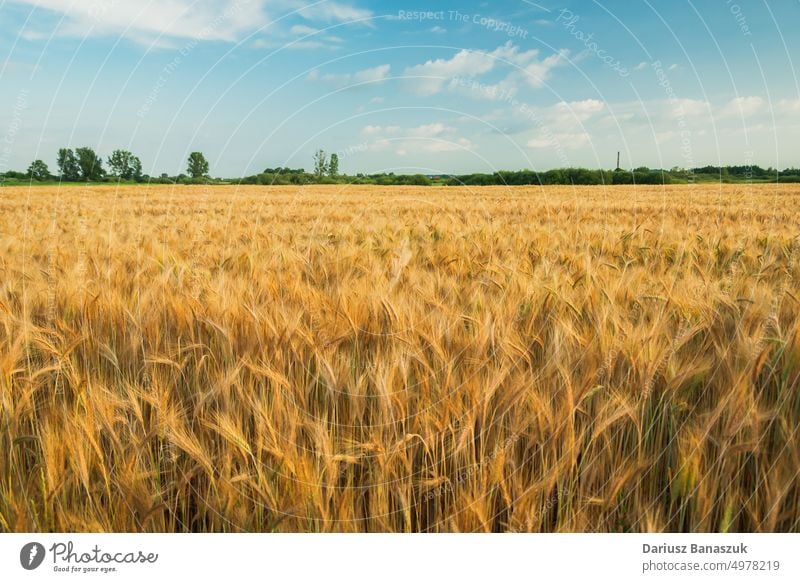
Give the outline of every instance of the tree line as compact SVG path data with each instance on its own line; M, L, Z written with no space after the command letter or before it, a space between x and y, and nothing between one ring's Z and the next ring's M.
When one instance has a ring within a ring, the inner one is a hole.
M186 173L172 176L153 177L143 174L141 159L128 150L114 150L105 162L90 146L73 149L65 148L59 149L57 156L58 173L53 175L44 161L36 159L25 172L8 172L0 175L0 183L11 180L27 181L170 183L194 184L201 183L228 183L262 185L345 184L422 186L439 185L459 186L522 185L587 185L662 184L708 182L800 182L800 169L788 168L782 171L751 165L727 166L707 166L690 169L674 168L669 170L640 167L629 170L613 170L577 168L562 168L538 172L534 170L504 171L458 175L395 174L391 173L349 175L340 173L340 162L338 154L319 149L314 153L312 171L285 167L267 168L261 173L237 179L223 180L210 177L210 165L202 152L192 152L187 159Z
M59 149L56 157L57 173L53 174L46 163L40 159L34 160L26 172L6 172L0 176L5 180L28 180L40 182L110 182L114 181L135 182L152 182L167 181L172 182L188 179L195 181L209 180L210 165L202 152L192 152L187 159L187 173L171 178L165 174L156 179L144 174L140 158L129 151L119 149L113 151L106 161L107 169L102 159L92 147L80 147L75 149L67 148Z
M314 155L314 168L311 173L301 169L279 168L267 168L261 173L234 181L241 184L273 185L334 184L340 183L388 186L393 185L416 186L444 185L453 186L588 185L661 185L686 183L731 182L800 182L800 169L792 168L780 171L752 166L703 167L691 169L673 168L669 170L638 167L631 170L615 170L576 168L562 168L538 172L534 170L502 171L461 175L415 175L389 173L348 175L338 173L338 156L334 154L328 157L322 149Z

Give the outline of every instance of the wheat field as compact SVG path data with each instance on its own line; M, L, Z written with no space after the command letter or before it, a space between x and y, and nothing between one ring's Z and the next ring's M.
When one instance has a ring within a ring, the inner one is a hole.
M800 532L800 306L798 302L800 186L710 186L658 187L440 188L316 187L121 187L3 188L0 197L0 531L149 532Z

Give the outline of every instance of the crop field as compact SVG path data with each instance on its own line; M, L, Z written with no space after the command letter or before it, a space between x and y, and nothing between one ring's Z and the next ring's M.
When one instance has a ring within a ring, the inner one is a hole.
M342 186L293 187L46 187L0 189L0 531L228 532L800 532L800 186L709 185L661 187L386 188Z

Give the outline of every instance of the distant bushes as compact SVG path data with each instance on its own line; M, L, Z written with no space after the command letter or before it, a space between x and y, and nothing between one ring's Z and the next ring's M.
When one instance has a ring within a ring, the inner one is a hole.
M614 170L575 168L560 168L539 172L532 170L507 171L453 175L397 174L393 173L344 175L339 173L339 157L334 154L329 159L321 149L315 157L315 170L308 173L305 169L287 167L267 168L261 173L237 179L222 180L208 176L209 165L202 153L194 152L189 156L187 174L152 176L143 174L140 159L125 150L115 150L108 160L109 170L104 169L102 159L89 148L79 148L75 150L61 149L58 153L58 175L51 175L46 164L40 160L33 161L27 172L8 171L0 175L0 185L62 182L180 184L234 184L272 186L299 186L313 184L341 184L421 187L435 185L460 186L514 186L533 185L537 186L560 185L658 185L701 182L748 183L800 183L800 168L789 168L782 171L756 166L707 166L690 169L674 168L669 170L640 167L630 170Z
M260 174L243 178L237 182L241 184L252 185L298 185L309 184L317 182L316 178L310 174L297 172L285 173L264 172Z
M582 168L567 168L550 170L539 173L532 171L502 171L491 174L474 174L452 177L446 181L447 185L485 186L498 185L516 186L521 185L576 185L631 184L669 184L673 181L668 173L660 170L638 169L632 172L622 171L591 170Z
M612 184L616 185L635 184L655 185L672 183L672 178L669 173L662 171L652 171L646 168L639 168L632 172L620 171L613 172Z
M433 185L468 186L577 185L666 185L676 183L707 182L769 182L800 183L800 169L787 169L781 172L756 166L744 166L718 167L708 166L689 170L678 168L669 170L640 167L630 170L594 170L583 168L561 168L538 172L533 170L505 171L460 175L428 176L420 174L411 175L388 173L366 175L361 173L355 176L309 173L302 169L280 168L269 168L260 174L243 178L235 182L243 184L272 185L341 184L392 186L429 186Z
M352 176L340 175L335 176L310 174L302 170L287 170L282 169L263 172L253 176L245 177L235 182L240 184L251 185L294 185L317 184L343 184L386 185L430 186L432 182L430 178L422 174L410 175L378 174L369 176L363 175Z

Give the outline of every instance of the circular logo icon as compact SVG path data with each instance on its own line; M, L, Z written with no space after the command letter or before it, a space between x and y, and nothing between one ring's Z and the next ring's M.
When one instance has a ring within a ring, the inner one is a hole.
M23 568L27 570L33 570L39 567L42 563L45 557L45 549L43 545L36 542L32 542L24 545L20 552L20 562Z

